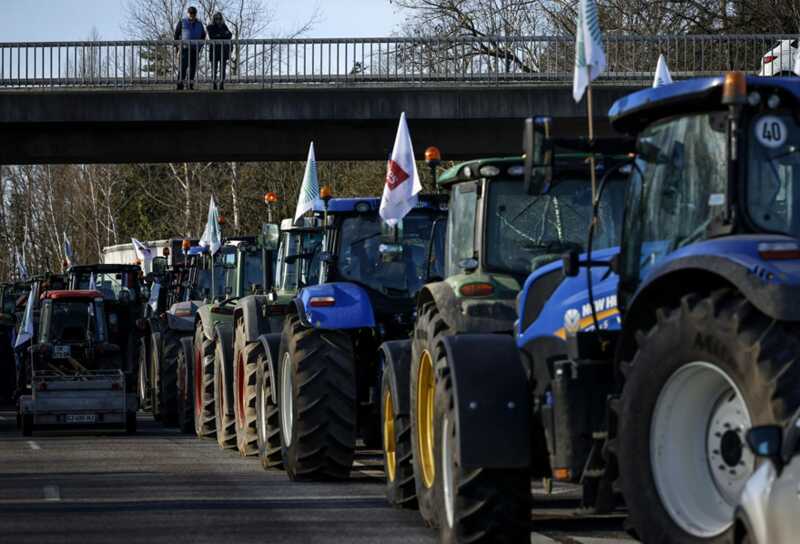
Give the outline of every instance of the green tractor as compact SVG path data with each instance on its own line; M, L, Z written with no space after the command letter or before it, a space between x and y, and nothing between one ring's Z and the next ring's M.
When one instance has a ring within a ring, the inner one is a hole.
M240 299L251 294L255 295L264 294L272 289L274 260L279 239L278 225L264 224L261 236L242 238L228 241L220 250L218 255L224 271L223 297L198 309L195 321L194 351L195 431L200 438L215 435L221 448L237 448L233 395L234 385L233 359L234 353L233 343L234 312Z

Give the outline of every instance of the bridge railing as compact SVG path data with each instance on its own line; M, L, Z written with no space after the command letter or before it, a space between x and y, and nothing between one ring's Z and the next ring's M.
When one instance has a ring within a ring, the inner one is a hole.
M379 86L429 84L568 84L572 81L575 50L573 38L539 36L491 37L250 40L187 42L166 41L158 42L143 41L0 43L0 89L79 88L137 88L178 84L184 63L188 75L196 62L195 88L208 88L222 80L221 69L224 64L226 85L262 87L289 86L311 87L364 85ZM794 35L678 35L674 36L605 36L608 69L598 83L639 85L651 82L658 55L664 53L675 78L714 74L733 69L759 73L762 57L776 46L788 72L798 46Z

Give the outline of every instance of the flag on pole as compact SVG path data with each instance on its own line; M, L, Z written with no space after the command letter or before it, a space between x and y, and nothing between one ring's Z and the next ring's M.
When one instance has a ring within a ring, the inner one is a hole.
M219 221L219 211L212 195L211 197L208 212L207 224L199 242L199 245L208 249L211 255L214 255L220 248L222 244L221 239L221 231Z
M607 64L602 42L602 34L595 0L579 0L578 9L578 15L576 27L576 51L573 87L573 97L576 102L580 102L589 84L605 71Z
M72 266L74 254L72 246L70 241L67 236L66 232L63 233L64 243L64 250L65 258L67 262L67 266Z
M20 255L19 251L15 249L15 258L17 271L18 275L21 280L26 280L29 276L27 266L25 260L24 253Z
M654 88L664 85L672 84L673 82L665 57L662 53L658 59L654 78L653 87Z
M311 141L304 176L300 190L294 219L295 223L307 212L313 209L314 204L319 200L319 185L315 152L314 143Z
M143 269L148 270L147 264L151 262L154 256L152 249L146 246L146 245L134 238L131 238L132 243L136 254L138 259L142 260Z
M22 324L15 340L14 348L18 348L22 346L33 339L34 335L34 328L33 315L35 302L38 296L38 284L34 282L30 291L26 306Z
M406 114L402 113L391 157L388 161L386 179L379 211L380 215L389 226L395 226L417 204L417 196L422 187L416 165L411 138L407 124Z

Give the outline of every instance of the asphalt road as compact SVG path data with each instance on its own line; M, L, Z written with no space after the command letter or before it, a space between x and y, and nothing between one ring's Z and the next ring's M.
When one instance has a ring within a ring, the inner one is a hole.
M417 513L393 509L384 502L379 458L368 452L360 454L350 482L291 483L282 472L264 472L255 458L241 458L236 452L220 450L214 441L197 439L160 426L147 415L140 415L138 435L128 436L111 432L42 432L26 439L16 430L13 412L0 410L0 541L5 544L29 542L38 544L72 542L180 543L228 542L335 543L436 543L436 534L423 526ZM574 513L574 489L558 488L548 497L536 488L531 541L537 544L614 544L626 540L620 516L585 518Z

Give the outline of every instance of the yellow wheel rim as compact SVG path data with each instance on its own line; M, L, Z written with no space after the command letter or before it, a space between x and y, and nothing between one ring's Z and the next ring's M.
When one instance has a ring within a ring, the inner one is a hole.
M435 478L434 445L434 400L435 384L432 359L430 354L426 349L420 359L417 386L417 401L416 405L417 415L416 421L417 429L419 462L421 466L424 485L429 489L433 486Z
M384 413L383 426L384 454L386 462L387 473L387 477L390 482L394 482L396 475L396 447L394 423L394 418L393 401L391 391L387 390L384 396Z

